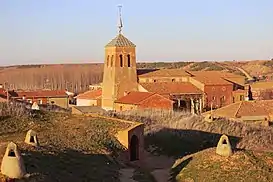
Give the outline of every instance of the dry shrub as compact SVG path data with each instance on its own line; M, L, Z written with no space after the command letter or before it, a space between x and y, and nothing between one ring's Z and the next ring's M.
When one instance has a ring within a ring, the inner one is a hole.
M29 111L22 105L15 102L15 103L10 104L4 103L0 103L0 117L10 116L14 116L19 117L23 116L29 113Z
M145 124L145 134L148 135L159 131L166 128L173 129L172 132L175 132L177 136L184 137L188 137L191 139L198 137L194 132L190 133L195 136L188 136L185 131L187 130L190 131L194 130L199 131L218 134L225 134L236 137L240 138L240 140L237 144L237 148L245 149L266 150L273 150L273 141L272 139L273 131L272 127L266 127L258 125L247 123L232 121L222 118L218 119L211 123L206 122L202 116L192 115L189 113L158 110L134 110L132 111L125 111L117 113L108 113L108 115L116 117L121 119L132 120L142 122ZM220 138L216 138L217 141Z

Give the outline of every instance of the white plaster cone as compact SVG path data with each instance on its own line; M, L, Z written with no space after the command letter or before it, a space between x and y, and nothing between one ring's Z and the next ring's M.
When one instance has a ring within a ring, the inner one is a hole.
M232 151L231 146L229 141L228 136L224 135L222 135L217 145L216 152L218 155L225 156L225 157L230 156L232 155ZM223 142L226 141L226 143Z
M34 110L39 110L39 107L37 103L35 101L32 105L31 109Z
M25 139L25 143L26 143L28 144L36 147L40 145L39 144L37 134L34 130L29 130L26 135Z
M16 144L12 142L10 142L7 147L6 150L5 154L2 160L1 168L1 172L4 176L5 175L10 178L20 179L26 175L25 165L19 150L18 149Z

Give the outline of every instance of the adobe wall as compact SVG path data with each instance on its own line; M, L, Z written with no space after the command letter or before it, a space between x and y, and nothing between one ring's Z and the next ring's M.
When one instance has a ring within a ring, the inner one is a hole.
M137 109L137 106L135 105L129 104L115 103L114 104L114 110L118 112L122 111L131 110Z
M132 138L134 135L137 136L137 137L139 141L139 161L142 161L144 157L144 125L143 123L130 121L114 118L110 117L102 116L95 114L88 114L88 116L91 116L105 119L110 120L114 122L122 122L131 124L131 126L129 128L119 131L116 135L117 140L126 148L126 150L124 154L126 161L130 161L130 142Z
M224 96L225 97L225 101L222 103L222 107L230 104L233 103L233 98L232 94L233 90L233 85L206 85L204 90L206 94L206 107L210 107L210 103L213 102L213 107L217 107L219 108L221 104L220 102L220 98ZM215 97L215 100L213 100L213 97Z

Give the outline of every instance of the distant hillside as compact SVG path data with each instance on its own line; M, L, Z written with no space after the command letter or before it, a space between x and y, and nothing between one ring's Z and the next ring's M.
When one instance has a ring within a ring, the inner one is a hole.
M103 63L94 63L92 64L66 64L44 65L25 65L5 67L0 67L0 83L8 82L11 89L40 89L44 88L55 89L63 89L67 88L70 90L77 92L81 92L88 89L88 85L102 82L103 70ZM162 62L140 63L136 64L138 68L181 68L187 70L197 71L204 70L216 70L221 71L223 70L243 75L237 68L238 67L243 69L252 76L267 75L273 75L273 61L267 60L261 60L259 61L251 61L239 62L235 61L217 62L211 62L207 61L199 62Z

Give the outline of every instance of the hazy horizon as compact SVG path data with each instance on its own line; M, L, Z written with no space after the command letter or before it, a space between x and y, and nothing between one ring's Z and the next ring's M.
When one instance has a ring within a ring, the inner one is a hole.
M39 1L1 0L0 5L0 66L34 64L61 64L102 63L104 59L104 46L117 35L117 5L122 4L123 26L123 34L137 45L137 59L141 62L200 61L267 60L273 58L273 24L269 22L273 14L272 7L273 1L265 0L258 2L254 0L248 0L221 2L214 0L202 1L198 0L188 1L174 0L168 3L164 1L152 1L107 0L93 1L83 0L75 1L69 0L49 1Z

